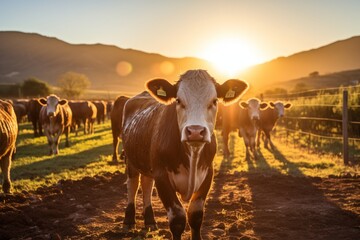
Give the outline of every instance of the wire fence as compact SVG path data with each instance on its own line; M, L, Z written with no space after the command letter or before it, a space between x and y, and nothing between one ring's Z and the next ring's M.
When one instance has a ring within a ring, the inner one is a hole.
M293 107L287 111L286 116L282 120L278 122L278 130L275 135L281 138L285 138L286 143L291 143L295 146L305 148L309 151L315 151L321 154L326 153L334 154L342 156L345 164L351 163L360 162L360 85L355 86L335 88L330 88L318 89L282 95L281 94L265 96L267 101L271 100L290 101Z

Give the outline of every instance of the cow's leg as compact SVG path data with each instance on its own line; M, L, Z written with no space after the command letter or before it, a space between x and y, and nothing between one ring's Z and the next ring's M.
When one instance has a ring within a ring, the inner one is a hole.
M197 193L195 193L189 205L188 212L188 221L191 228L191 235L192 239L201 239L201 227L203 219L204 212L204 208L205 200L210 188L213 176L213 170L209 168L209 173L205 179L204 182Z
M49 155L52 155L53 153L53 140L52 136L49 131L47 127L45 125L44 129L44 133L47 138L49 147L50 148Z
M127 167L127 175L128 173L127 182L127 183L128 204L125 211L125 217L123 223L124 228L128 229L132 229L135 228L135 201L139 185L139 172L128 166Z
M271 135L269 130L266 134L266 139L267 137L268 143L269 143L272 150L274 149L274 145L271 139Z
M250 143L249 139L250 140L246 133L244 129L240 128L239 131L239 136L240 134L243 138L243 139L245 146L246 153L245 158L248 159L249 159L250 156L249 151Z
M261 135L262 135L262 131L260 128L257 132L256 147L258 147L259 149L260 145Z
M144 206L143 213L145 225L145 228L153 230L157 229L156 222L154 216L152 205L152 194L153 190L154 182L153 178L150 178L143 175L141 175L141 184L143 195L143 204Z
M53 154L57 155L59 152L59 145L61 138L62 130L59 130L58 132L54 134L53 145Z
M65 136L65 141L66 139L65 146L68 147L70 146L69 141L70 126L68 126L64 128ZM60 136L59 137L60 139Z
M34 137L38 137L39 136L37 127L37 123L34 121L32 121L33 128L34 132Z
M223 145L223 155L226 159L227 158L231 155L230 154L228 146L229 136L228 138L229 132L230 131L224 130L222 131Z
M264 136L265 134L264 139L264 147L268 149L269 139L269 131L265 130L267 131L264 131Z
M257 159L258 157L257 152L255 147L256 133L256 131L254 135L250 137L250 149L253 154L254 158Z
M44 134L43 135L43 130L42 125L38 119L38 124L37 122L39 131L37 132L39 132L39 136L43 136Z
M181 240L181 236L185 229L186 221L186 215L185 211L178 198L175 191L172 187L169 181L166 177L160 177L155 180L156 187L160 198L163 204L167 211L167 215L168 217L170 230L172 234L174 240Z
M6 155L4 155L0 161L1 168L3 176L3 186L2 184L3 192L6 193L10 193L11 191L11 184L10 175L11 161L11 157L13 153L14 149L13 147Z
M116 163L118 162L118 155L119 139L119 131L113 127L112 131L113 139L113 154L112 161Z

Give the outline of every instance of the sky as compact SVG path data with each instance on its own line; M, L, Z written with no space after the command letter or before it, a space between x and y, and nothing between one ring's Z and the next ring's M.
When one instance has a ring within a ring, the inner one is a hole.
M294 53L319 47L340 40L349 38L360 34L360 0L354 0L216 0L183 0L179 1L167 0L65 0L58 1L51 0L0 0L0 31L17 31L38 33L42 35L54 37L72 44L89 43L87 44L99 43L113 45L123 48L130 48L153 53L158 53L168 57L195 57L208 58L215 49L216 43L222 41L223 45L230 45L228 40L235 41L249 51L243 54L246 59L254 58L251 63L261 63L282 56L288 56ZM238 55L242 54L241 49Z

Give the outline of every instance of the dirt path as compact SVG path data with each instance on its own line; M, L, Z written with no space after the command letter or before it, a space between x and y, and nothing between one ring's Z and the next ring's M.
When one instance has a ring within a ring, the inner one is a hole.
M360 239L360 178L355 176L349 176L326 178L293 177L274 173L270 175L251 172L247 173L223 174L227 169L222 169L215 177L213 186L206 205L205 218L202 229L202 235L204 239L335 239ZM135 239L169 239L170 235L165 210L154 192L154 210L157 218L159 230L152 232L141 230L143 223L141 219L141 205L139 201L137 212L138 230L128 233L121 228L126 202L126 195L125 176L119 172L92 178L85 178L79 181L63 181L52 187L41 189L33 193L26 193L0 197L0 239ZM190 239L188 227L183 239Z

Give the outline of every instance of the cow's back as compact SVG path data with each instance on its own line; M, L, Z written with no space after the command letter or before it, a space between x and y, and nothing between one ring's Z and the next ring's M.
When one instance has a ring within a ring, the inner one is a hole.
M15 144L18 130L15 112L11 104L7 102L0 100L0 158L2 158L10 149L15 148Z
M154 100L148 93L144 92L130 99L126 103L124 109L123 130L122 134L123 146L129 164L141 171L144 175L149 175L151 170L150 156L152 140L155 134L158 134L158 123L165 106ZM168 126L162 126L164 130Z

